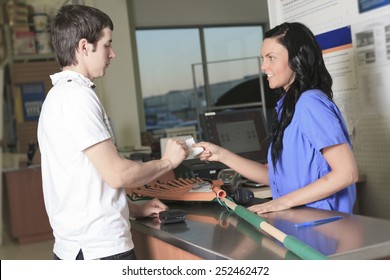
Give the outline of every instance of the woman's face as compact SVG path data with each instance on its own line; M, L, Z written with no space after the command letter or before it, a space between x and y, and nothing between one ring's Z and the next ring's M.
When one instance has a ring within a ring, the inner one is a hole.
M277 38L266 38L263 42L261 53L262 63L261 70L267 75L267 79L269 83L269 88L273 89L284 87L285 92L294 80L295 74L290 68L288 62L288 52L286 48L278 42Z

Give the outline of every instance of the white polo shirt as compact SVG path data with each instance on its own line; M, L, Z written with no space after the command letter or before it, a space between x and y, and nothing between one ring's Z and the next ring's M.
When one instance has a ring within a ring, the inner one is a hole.
M93 89L94 84L84 76L76 72L70 71L62 71L51 76L53 87L49 92L43 104L38 126L38 138L41 154L44 201L55 239L54 252L60 259L74 259L81 248L85 259L95 259L120 253L130 250L134 247L130 231L129 212L126 196L124 189L114 189L107 185L98 172L85 155L83 151L89 147L110 138L114 139L108 119L103 107Z

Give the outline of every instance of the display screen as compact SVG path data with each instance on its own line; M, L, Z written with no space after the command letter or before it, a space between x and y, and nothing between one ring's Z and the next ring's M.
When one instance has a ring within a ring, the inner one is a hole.
M257 108L255 109L244 109L215 112L206 113L199 116L203 134L204 140L221 146L246 158L262 162L266 162L267 156L268 144L265 142L268 136L267 125L264 119L262 110Z
M245 120L247 121L242 121L227 123L216 124L217 131L220 142L220 145L234 152L239 153L254 151L260 151L261 148L254 121L252 120Z

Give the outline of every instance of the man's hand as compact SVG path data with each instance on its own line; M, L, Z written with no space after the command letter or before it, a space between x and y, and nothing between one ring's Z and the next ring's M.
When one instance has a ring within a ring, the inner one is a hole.
M164 154L161 159L163 160L164 159L168 160L171 164L171 169L173 169L177 167L184 159L188 157L189 152L186 144L184 140L182 140L168 139Z
M159 213L168 209L168 207L159 200L155 198L142 203L143 204L130 203L130 215L135 218L152 217L154 218L159 216Z

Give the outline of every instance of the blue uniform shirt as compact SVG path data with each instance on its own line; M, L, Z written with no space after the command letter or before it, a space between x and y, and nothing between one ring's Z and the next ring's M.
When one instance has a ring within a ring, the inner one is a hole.
M321 153L322 148L344 143L351 145L346 125L339 109L322 91L314 89L303 92L296 105L295 112L291 122L285 130L283 138L283 148L281 156L277 161L276 170L274 170L271 157L271 148L268 152L269 179L273 197L274 199L289 193L305 186L330 172L330 167ZM324 199L307 204L307 206L322 209L351 213L356 197L356 190L355 183L333 195ZM278 102L276 108L279 118L282 110L283 97Z

